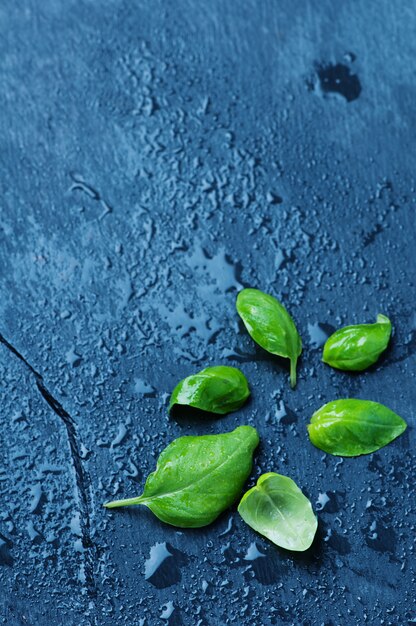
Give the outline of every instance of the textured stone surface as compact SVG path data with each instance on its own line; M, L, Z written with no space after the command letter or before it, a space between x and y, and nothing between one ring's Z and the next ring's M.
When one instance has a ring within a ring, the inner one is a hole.
M305 425L318 406L337 397L359 397L384 402L414 426L416 321L414 309L415 248L415 14L412 2L244 1L70 0L3 0L0 6L0 334L1 424L0 601L2 622L9 625L126 626L247 624L342 625L415 623L414 586L415 498L413 429L377 454L343 461L323 454L309 444ZM233 510L209 527L185 532L165 526L143 508L107 512L100 505L107 499L138 494L161 449L180 434L229 431L243 422L257 426L262 441L250 485L264 470L289 474L310 497L319 515L319 534L310 552L296 556L276 549L246 526ZM168 395L180 377L217 362L240 366L250 381L253 399L240 412L201 424L167 418ZM279 296L294 316L304 341L296 391L289 390L286 362L273 359L253 345L234 313L235 294L243 286L255 286ZM329 330L342 324L373 320L379 311L392 317L395 333L390 349L375 367L359 376L336 372L320 363L320 346Z

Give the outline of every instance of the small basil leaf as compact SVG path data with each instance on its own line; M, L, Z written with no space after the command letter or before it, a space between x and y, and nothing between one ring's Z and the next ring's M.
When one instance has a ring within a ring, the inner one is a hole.
M307 426L311 442L320 449L333 455L350 457L371 453L385 446L405 431L407 424L401 417L385 406L379 403L365 400L353 399L339 399L326 404L313 414L309 425Z
M175 388L170 399L169 411L176 405L184 405L193 407L204 411L223 415L236 410L242 406L250 394L247 380L239 369L227 366L216 366L207 368L198 373L181 380Z
M322 361L337 369L352 371L362 371L377 361L380 355L387 347L391 334L391 321L385 316L379 313L376 323L347 326L338 330L327 339L323 351Z
M292 389L296 384L296 367L298 358L302 350L302 342L292 318L280 302L275 298L256 289L244 289L238 294L236 306L237 311L252 339L264 349L273 354L290 359L290 378Z
M108 508L139 504L145 505L161 520L172 525L182 527L201 527L209 524L236 500L251 470L253 453L259 442L257 431L250 426L240 426L230 433L199 436L186 436L176 439L160 454L155 471L148 476L143 493L140 497L114 501L103 505Z
M314 513L310 502L291 478L274 473L267 473L259 477L257 484L244 495L238 507L238 511L245 522L255 530L265 536L278 546L294 551L303 551L308 549L312 544L317 528L317 519Z

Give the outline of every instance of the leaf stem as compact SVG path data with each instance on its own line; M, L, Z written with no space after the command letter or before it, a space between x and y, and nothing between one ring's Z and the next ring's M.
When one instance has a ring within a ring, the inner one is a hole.
M141 504L142 502L142 498L140 497L137 497L133 498L116 500L103 504L104 507L109 509L114 508L125 506Z
M297 381L296 372L297 358L293 359L290 359L290 380L291 388L293 389L296 385L296 379Z

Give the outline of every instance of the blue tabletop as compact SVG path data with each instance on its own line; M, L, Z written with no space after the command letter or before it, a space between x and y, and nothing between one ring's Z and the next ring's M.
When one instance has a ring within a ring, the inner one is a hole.
M12 626L154 626L293 625L297 626L404 625L416 623L414 580L415 505L414 446L416 316L415 311L415 100L416 12L412 1L248 0L98 0L3 0L0 6L0 434L0 622ZM312 549L300 555L281 550L246 526L233 507L204 529L186 530L165 525L143 507L106 511L102 502L139 494L163 447L180 435L228 432L242 423L257 427L261 440L248 486L263 472L275 471L292 477L310 499L320 521ZM372 455L347 460L327 455L310 445L305 424L324 402L343 397L370 399L386 404L409 422L405 435ZM215 420L171 419L166 412L170 393L180 378L213 364L237 365L248 378L253 397L240 411ZM289 388L287 363L256 348L235 313L235 294L248 285L276 295L290 311L304 340L296 390ZM378 312L390 316L395 331L389 348L377 364L360 375L337 372L321 363L322 344L332 330L348 323L373 322Z

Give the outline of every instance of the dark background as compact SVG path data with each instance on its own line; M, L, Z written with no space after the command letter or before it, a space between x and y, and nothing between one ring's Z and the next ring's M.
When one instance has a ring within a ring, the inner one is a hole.
M1 448L0 573L1 623L9 625L260 625L404 625L416 623L413 563L415 538L414 439L416 316L414 305L415 269L416 18L414 1L194 0L120 0L3 0L0 6L0 314ZM109 498L138 495L160 452L172 439L184 434L228 431L243 423L255 425L262 437L250 485L260 473L273 470L291 476L310 498L319 516L319 534L310 552L292 555L276 548L245 525L233 509L206 529L185 531L164 525L143 508L108 512L100 505ZM305 426L318 406L337 397L360 397L385 403L408 421L410 427L400 439L373 455L344 460L323 454L309 443ZM252 400L240 411L218 420L195 423L170 421L166 410L169 394L179 379L212 363L240 366L251 384ZM281 298L295 319L305 344L295 392L289 388L287 363L258 350L239 324L233 305L241 286L256 286ZM346 323L372 322L380 311L392 319L395 335L385 356L370 371L356 376L337 372L320 363L321 346L330 329Z

